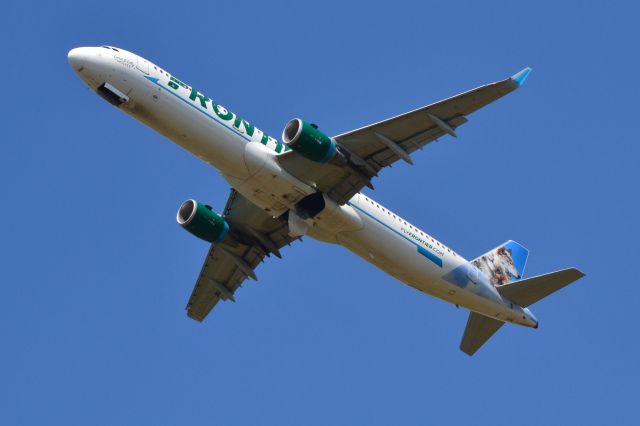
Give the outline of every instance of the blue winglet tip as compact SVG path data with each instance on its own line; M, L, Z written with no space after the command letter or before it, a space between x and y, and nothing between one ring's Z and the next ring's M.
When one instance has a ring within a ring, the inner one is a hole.
M513 81L519 86L523 85L525 81L531 72L533 70L529 67L527 67L519 72L512 76L511 79Z

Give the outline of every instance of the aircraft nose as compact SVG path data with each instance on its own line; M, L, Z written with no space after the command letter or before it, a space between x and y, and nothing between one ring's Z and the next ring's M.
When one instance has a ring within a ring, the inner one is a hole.
M90 48L84 47L80 47L72 49L68 52L68 60L73 69L78 72L82 71L82 69L86 61L90 54Z

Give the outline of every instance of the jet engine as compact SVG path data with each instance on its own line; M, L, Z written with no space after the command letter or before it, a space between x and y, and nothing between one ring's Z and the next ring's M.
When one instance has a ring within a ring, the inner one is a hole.
M332 159L336 153L337 144L334 140L318 130L318 126L314 124L308 123L298 118L295 118L286 124L282 137L284 144L304 157L315 162L325 163Z
M211 207L203 204L192 199L190 199L182 203L177 213L177 222L186 230L197 237L211 243L216 243L221 241L225 238L229 231L229 226L223 217L212 211Z

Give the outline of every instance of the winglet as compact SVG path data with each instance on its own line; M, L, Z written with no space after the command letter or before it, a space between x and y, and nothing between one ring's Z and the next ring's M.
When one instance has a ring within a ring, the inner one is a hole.
M523 85L529 74L531 73L532 69L528 67L513 75L510 79L514 82L519 86Z

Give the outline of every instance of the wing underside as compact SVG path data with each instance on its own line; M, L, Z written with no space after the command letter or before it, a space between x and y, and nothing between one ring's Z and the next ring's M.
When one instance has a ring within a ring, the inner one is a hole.
M230 226L231 231L224 241L210 247L186 308L189 317L202 322L219 300L235 300L234 294L247 278L257 279L254 269L268 256L273 255L280 257L280 248L293 242L296 238L289 236L286 221L273 218L232 189L223 215Z
M286 152L278 157L281 164L288 172L330 196L333 200L342 205L365 186L371 186L371 180L381 170L400 160L412 163L410 154L445 135L457 136L455 130L468 121L466 116L513 91L521 85L531 69L527 68L510 78L482 86L438 102L417 109L334 137L339 149L349 161L348 166L327 163L323 164L307 160L293 151Z

